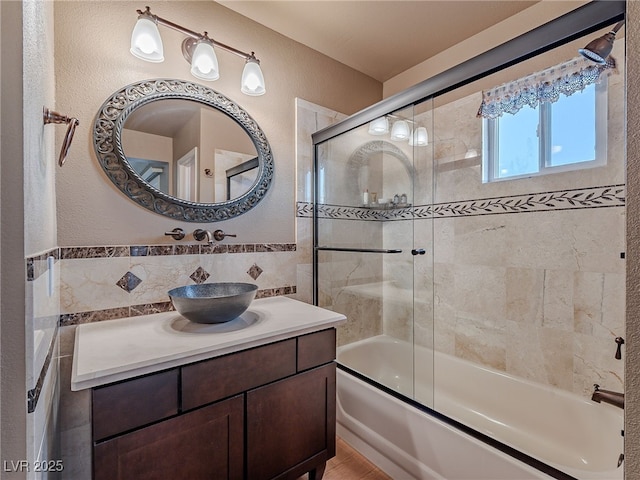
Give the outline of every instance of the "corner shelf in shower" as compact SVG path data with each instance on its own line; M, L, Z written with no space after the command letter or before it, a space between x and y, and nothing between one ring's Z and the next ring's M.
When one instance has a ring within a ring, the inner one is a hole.
M361 205L359 208L374 210L398 210L402 209L411 208L412 204L407 203L403 204L396 204L386 203L388 204L368 205Z

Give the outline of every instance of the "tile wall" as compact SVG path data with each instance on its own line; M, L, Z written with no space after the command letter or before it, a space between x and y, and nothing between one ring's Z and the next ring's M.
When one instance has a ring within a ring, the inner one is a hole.
M350 246L365 244L370 248L425 248L427 255L413 258L401 255L369 256L323 252L320 256L320 304L345 313L350 319L337 338L342 345L380 333L423 345L522 377L589 397L595 382L615 391L623 391L623 362L614 358L616 336L624 336L625 238L624 64L609 78L607 166L501 182L482 184L481 157L464 158L468 148L482 153L482 121L475 116L482 97L480 91L439 105L422 114L425 124L432 125L429 148L405 152L413 162L415 171L406 173L405 190L413 193L413 206L388 210L361 207L362 174L349 169L355 154L371 141L388 143L382 162L396 162L396 171L405 171L389 140L367 136L366 128L357 129L322 146L319 159L333 172L325 182L324 202L319 206L319 239ZM376 187L383 195L402 190L402 181L384 176ZM298 202L298 217L311 217L312 203ZM616 51L617 58L624 58L624 52Z

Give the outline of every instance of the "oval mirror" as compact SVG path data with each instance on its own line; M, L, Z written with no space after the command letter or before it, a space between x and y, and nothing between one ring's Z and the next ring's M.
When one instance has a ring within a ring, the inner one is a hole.
M126 86L108 98L98 112L94 125L94 147L100 164L112 182L131 199L149 210L176 219L195 222L210 222L228 219L244 213L255 206L265 195L272 181L274 168L271 150L265 135L249 114L227 97L205 86L180 80L159 79L144 81Z

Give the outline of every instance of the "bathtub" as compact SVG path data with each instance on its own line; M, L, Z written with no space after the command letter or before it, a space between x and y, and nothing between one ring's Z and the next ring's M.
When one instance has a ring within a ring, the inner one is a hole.
M395 479L441 479L506 480L564 478L587 480L615 480L623 478L623 468L616 465L623 450L623 415L620 409L550 387L525 380L448 355L417 346L415 350L416 381L413 385L412 344L381 335L338 348L338 362L376 381L405 396L413 397L420 403L432 407L446 418L423 411L342 370L338 370L338 434ZM495 448L480 439L483 435L514 448ZM469 427L481 435L458 428L447 417ZM524 457L526 463L514 457Z

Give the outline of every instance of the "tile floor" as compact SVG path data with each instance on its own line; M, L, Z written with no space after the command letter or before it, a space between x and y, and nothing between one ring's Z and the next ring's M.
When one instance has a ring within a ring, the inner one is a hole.
M344 440L338 437L336 456L327 462L327 466L322 480L393 480L388 475L371 463L364 457L347 444ZM297 480L305 480L309 477L305 475Z

